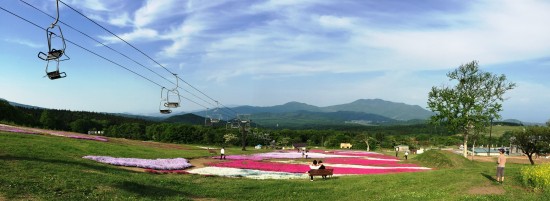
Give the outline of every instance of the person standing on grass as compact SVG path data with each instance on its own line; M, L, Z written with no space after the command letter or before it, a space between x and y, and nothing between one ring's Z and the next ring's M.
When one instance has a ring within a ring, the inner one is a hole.
M221 157L220 155L220 160L225 159L225 150L223 146L220 151Z
M504 170L506 162L506 157L504 154L505 151L503 149L499 149L500 155L498 156L497 163L498 164L497 168L496 181L502 184L504 180Z
M409 154L407 150L404 155L406 161L408 158L408 154Z
M395 156L398 157L398 153L399 149L397 146L395 149Z

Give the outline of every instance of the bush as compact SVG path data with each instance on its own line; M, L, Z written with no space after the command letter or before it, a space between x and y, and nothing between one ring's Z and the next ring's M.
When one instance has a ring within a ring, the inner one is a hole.
M523 183L527 186L532 187L537 191L549 191L550 193L550 164L543 164L541 165L531 166L527 167L523 167L521 170L521 175Z

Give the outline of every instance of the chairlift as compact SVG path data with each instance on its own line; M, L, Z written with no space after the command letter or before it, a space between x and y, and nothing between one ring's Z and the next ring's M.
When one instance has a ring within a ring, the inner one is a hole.
M179 94L179 91L175 90L167 90L167 101L164 105L169 108L176 108L180 106L181 98Z
M164 90L167 88L163 87L161 90L161 99L159 105L159 110L161 114L170 114L172 112L170 108L166 107L167 103L168 103L167 101L167 97L164 97Z
M221 118L221 114L216 114L218 115L213 115L215 116L210 118L212 123L219 123L222 117Z
M176 86L175 88L171 90L167 90L166 100L167 98L167 100L165 104L165 107L172 108L176 108L180 106L181 98L181 97L178 90L177 89L179 86L179 80L177 76L177 74L173 74L176 78Z
M212 122L210 116L209 117L208 112L209 108L206 108L205 113L205 126L212 126Z
M57 0L57 17L53 23L46 29L46 33L48 44L48 53L39 52L37 56L42 60L47 61L45 71L48 78L52 80L66 77L66 72L59 72L59 62L71 59L65 54L66 46L64 37L61 28L57 23L59 20L59 0ZM62 48L58 49L52 48L52 38L54 38L58 36L61 40ZM56 62L56 70L52 71L48 71L49 63L52 60ZM59 35L53 32L57 26L57 31Z
M239 128L240 126L239 122L236 120L234 121L232 121L231 124L231 128Z
M221 114L218 113L219 104L217 100L216 103L216 109L214 111L212 116L214 117L210 117L211 122L214 123L219 123L222 117Z

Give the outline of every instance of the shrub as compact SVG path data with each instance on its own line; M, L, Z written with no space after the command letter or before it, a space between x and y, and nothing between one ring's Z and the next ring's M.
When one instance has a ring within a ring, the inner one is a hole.
M544 164L540 165L526 167L521 168L521 175L523 183L527 186L532 187L537 191L550 191L550 164Z

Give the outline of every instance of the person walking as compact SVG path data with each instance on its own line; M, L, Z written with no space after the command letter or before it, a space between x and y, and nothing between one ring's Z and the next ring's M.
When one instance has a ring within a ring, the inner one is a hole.
M497 169L496 178L497 182L501 183L502 184L504 180L504 170L506 162L506 157L504 154L504 149L499 149L500 154L499 155L497 161Z
M409 159L408 158L408 156L409 152L407 150L404 154L405 160Z
M223 146L220 151L221 157L220 155L220 160L225 159L226 159L225 154L225 150Z

